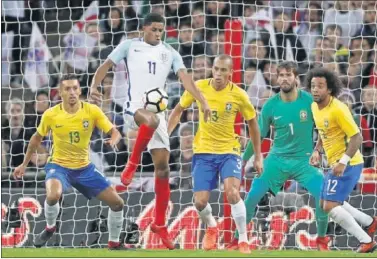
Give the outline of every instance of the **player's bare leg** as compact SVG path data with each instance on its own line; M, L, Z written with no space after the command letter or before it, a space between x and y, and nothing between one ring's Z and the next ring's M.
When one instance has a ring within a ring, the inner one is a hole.
M96 198L106 203L109 207L107 224L109 233L108 248L111 250L119 250L128 249L120 244L119 239L123 223L123 214L124 202L122 198L120 197L112 186L110 186L99 194Z
M124 170L121 175L121 181L123 185L127 186L131 183L138 166L140 162L142 152L146 149L147 146L159 124L159 119L156 114L153 113L144 109L140 109L135 112L134 117L135 121L139 127L138 133L135 144L134 148Z
M236 224L236 227L238 231L239 235L238 247L240 252L247 254L251 253L249 246L247 232L246 212L246 208L244 202L241 198L239 192L240 184L240 180L235 177L229 177L224 180L224 190L226 194L228 201L231 205L231 210L232 216Z
M212 209L210 204L208 203L210 195L210 191L199 191L194 193L194 203L200 217L203 223L207 226L205 235L203 239L203 250L212 250L217 248L218 230L217 223L215 219L212 214Z
M163 148L160 148L151 150L152 159L154 164L155 170L155 210L154 221L151 226L151 231L155 233L160 237L162 242L166 247L170 249L174 249L174 245L170 239L168 235L166 224L166 214L168 207L170 199L169 168L169 159L170 153L167 149Z
M44 205L44 209L46 221L46 228L35 238L34 243L35 247L40 247L44 246L47 242L53 235L56 229L56 220L59 213L60 209L59 201L61 197L63 188L61 182L57 179L53 178L46 181L46 199Z
M337 223L354 236L359 240L360 244L359 249L358 247L357 252L362 253L367 253L375 251L377 248L377 244L361 227L356 221L355 219L340 203L332 201L324 200L326 201L321 201L321 204L324 210L324 211L328 212L330 217Z

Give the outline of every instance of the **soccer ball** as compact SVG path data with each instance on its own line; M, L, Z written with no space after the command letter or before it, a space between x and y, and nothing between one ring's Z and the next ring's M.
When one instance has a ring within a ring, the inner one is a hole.
M154 113L158 113L163 111L166 110L168 103L168 97L166 93L163 89L159 88L154 88L144 93L143 98L144 107L145 109Z

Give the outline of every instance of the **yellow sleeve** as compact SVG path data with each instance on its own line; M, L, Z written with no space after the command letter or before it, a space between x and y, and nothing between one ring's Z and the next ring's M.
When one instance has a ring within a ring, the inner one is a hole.
M91 105L92 114L93 118L94 116L95 126L107 134L114 126L110 121L106 115L104 113L99 107L95 105Z
M40 124L39 125L37 129L37 133L43 137L48 135L51 127L51 121L50 110L47 110L47 111L43 113Z
M250 101L248 96L246 92L242 90L240 91L241 105L240 110L245 120L250 120L256 117L256 112L254 107Z
M360 132L358 127L354 120L354 119L350 111L346 105L339 105L339 109L335 110L338 112L336 114L337 122L340 127L344 132L347 136L349 138L355 135Z
M186 90L185 90L182 96L181 96L179 104L180 104L182 108L187 108L191 106L191 105L195 100L193 96Z

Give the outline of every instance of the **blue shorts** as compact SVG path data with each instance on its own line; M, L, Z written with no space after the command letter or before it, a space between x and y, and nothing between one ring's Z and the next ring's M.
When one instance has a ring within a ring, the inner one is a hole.
M87 166L83 168L77 169L71 169L63 167L53 163L49 163L45 165L46 176L45 181L52 179L57 179L61 182L64 192L72 186L89 199L96 196L107 188L111 185L110 181L101 173L95 168L94 164L91 163Z
M331 170L326 174L322 185L321 194L321 199L324 200L338 202L342 204L348 197L353 190L359 179L363 168L363 164L359 164L357 165L348 165L345 170L343 175L339 177L333 175Z
M229 177L235 177L241 180L241 172L242 162L240 156L232 154L195 154L192 160L192 164L193 188L194 192L203 191L209 191L214 189L217 187L218 177L219 172L222 181Z

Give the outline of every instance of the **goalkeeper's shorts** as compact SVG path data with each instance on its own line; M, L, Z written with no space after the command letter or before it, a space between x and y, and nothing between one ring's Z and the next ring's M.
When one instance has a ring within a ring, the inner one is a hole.
M194 154L192 161L192 166L193 188L194 192L203 191L210 191L217 188L217 184L219 180L219 174L222 181L229 177L233 177L237 178L241 180L241 170L242 164L241 157L237 155L233 154Z
M110 186L111 186L111 182L100 172L95 168L94 164L91 163L87 166L83 168L77 169L69 169L53 163L49 163L45 165L46 176L45 181L52 179L56 179L60 181L63 188L63 192L66 192L72 186L85 196L86 198L90 199L93 197L95 197Z

